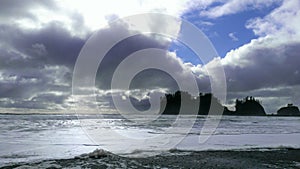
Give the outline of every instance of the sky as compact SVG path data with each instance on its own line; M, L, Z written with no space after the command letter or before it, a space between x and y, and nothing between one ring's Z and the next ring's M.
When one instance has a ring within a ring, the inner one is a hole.
M129 31L126 25L108 28L104 26L116 19L142 13L152 12L170 15L181 18L193 24L207 36L214 46L218 55L207 63L203 63L189 47L179 42L145 35L131 37L119 43L111 49L99 66L95 88L87 90L93 90L97 98L97 104L99 109L104 112L113 111L112 95L123 97L135 97L137 101L149 98L149 93L174 91L179 88L174 79L167 74L156 70L144 71L137 75L132 83L130 91L111 90L110 85L113 72L127 55L148 48L157 48L167 50L158 61L179 75L180 80L185 81L186 71L192 71L197 79L201 91L210 92L210 86L209 76L206 71L206 67L214 64L217 59L221 62L225 73L227 86L227 100L226 105L233 106L234 99L249 96L253 96L261 101L267 113L275 113L280 107L290 103L300 106L300 1L292 0L175 0L171 2L166 0L154 1L149 0L107 1L75 1L70 0L28 1L7 0L0 3L0 113L19 112L25 113L36 112L65 112L69 113L74 110L74 99L72 95L72 79L74 67L81 49L94 32L98 32L103 39L108 38L117 33L126 35ZM153 29L175 29L181 34L181 26L175 27L161 23L154 23ZM86 105L93 104L86 101Z

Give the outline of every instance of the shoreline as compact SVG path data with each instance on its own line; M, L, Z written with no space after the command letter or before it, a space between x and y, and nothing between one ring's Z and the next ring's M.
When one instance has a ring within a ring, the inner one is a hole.
M275 150L263 151L253 150L249 151L225 150L201 151L189 151L173 150L168 152L168 153L146 158L127 158L111 154L107 154L104 156L96 158L92 157L64 159L45 160L40 162L12 164L0 168L3 169L22 167L20 168L30 168L34 167L39 168L47 168L51 167L54 168L75 167L79 166L85 168L93 168L97 167L102 168L112 167L114 168L118 167L123 168L125 167L130 168L198 168L300 168L300 149L290 148L284 148Z

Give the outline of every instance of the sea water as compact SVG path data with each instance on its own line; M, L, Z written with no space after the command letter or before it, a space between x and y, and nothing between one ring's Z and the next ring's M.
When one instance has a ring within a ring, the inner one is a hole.
M0 167L9 164L21 162L31 162L49 159L59 159L72 158L81 154L90 152L98 148L106 148L112 145L118 148L119 152L138 154L147 154L147 152L140 147L130 146L130 142L112 138L103 138L100 142L96 140L85 131L90 128L101 129L108 132L117 131L121 133L133 134L143 138L168 134L175 138L184 136L184 139L172 149L176 149L186 151L223 150L245 150L257 149L261 150L278 149L285 147L300 148L300 117L285 117L267 116L263 117L247 116L223 116L217 128L205 143L199 143L200 132L206 119L206 116L185 116L180 118L185 119L186 125L182 123L179 127L183 128L195 120L193 127L186 133L177 132L171 133L165 133L172 125L178 116L164 115L149 125L133 123L120 115L105 115L100 117L96 115L82 115L78 116L69 114L55 115L35 114L37 115L18 115L2 114L0 117ZM88 122L94 122L89 124L89 128L83 127ZM153 142L154 149L157 143Z

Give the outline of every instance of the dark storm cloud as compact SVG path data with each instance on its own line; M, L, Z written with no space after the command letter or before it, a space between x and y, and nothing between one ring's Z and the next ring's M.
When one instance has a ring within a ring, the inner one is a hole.
M72 68L81 49L85 42L85 39L74 36L64 28L57 22L54 22L45 27L39 30L22 30L17 27L12 27L8 25L2 26L0 28L2 30L0 33L2 40L6 46L6 49L10 49L10 51L4 51L5 49L0 49L4 52L1 55L2 66L4 62L9 66L22 66L28 63L33 67L42 65L49 64L65 65Z
M266 88L271 88L285 86L291 86L300 84L300 56L299 58L300 50L300 43L287 43L277 47L261 47L258 49L252 49L245 57L236 62L247 62L247 66L235 66L231 64L227 65L224 67L228 81L227 83L230 91L249 91L257 89Z
M65 69L57 67L57 70L54 69L50 70L47 67L42 69L35 68L30 70L31 71L23 72L20 70L19 72L15 70L13 71L6 70L6 72L1 74L0 89L0 98L24 99L28 98L40 92L57 91L66 92L70 92L69 83L70 78L65 76L69 76L69 72Z
M64 28L62 24L58 22L53 22L40 29L22 29L12 24L0 24L0 35L1 39L0 44L0 79L2 75L3 77L0 83L0 98L8 98L19 99L18 104L20 108L22 102L20 100L24 99L25 100L37 93L48 91L62 91L70 93L71 73L77 57L81 48L85 42L86 38L82 38L74 36ZM15 77L15 79L11 81L11 77ZM28 99L24 104L28 104ZM81 21L77 15L76 17Z
M114 71L121 62L127 57L131 54L135 52L143 49L152 48L166 49L167 48L167 44L165 44L161 43L154 39L143 35L138 35L126 39L122 41L113 47L107 54L102 61L99 67L98 72L97 81L99 85L98 85L100 89L110 89L111 81ZM146 87L146 88L150 86L149 84L142 85L142 83L150 82L150 83L157 79L166 79L161 77L163 73L160 73L154 70L155 71L148 70L148 78L146 82L145 77L144 75L142 79L141 79L139 85L138 84L133 87L137 88ZM160 81L161 85L165 85L161 83L164 81ZM138 63L131 63L134 64L140 64ZM155 84L158 85L160 84ZM156 86L151 86L154 87Z
M69 32L60 24L57 22L52 22L42 29L32 30L23 29L10 25L0 24L0 35L1 39L0 46L0 98L4 99L1 103L2 107L23 108L38 108L63 107L63 100L67 98L66 94L70 95L71 73L80 50L86 39L74 36ZM43 97L39 96L40 93L47 93L48 92L62 92L62 95L46 96L43 94ZM34 100L30 99L34 96Z

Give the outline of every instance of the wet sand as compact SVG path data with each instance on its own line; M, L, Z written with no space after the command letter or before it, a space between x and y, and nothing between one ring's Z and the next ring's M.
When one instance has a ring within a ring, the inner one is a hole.
M69 159L49 160L33 163L22 163L10 165L11 166L2 167L3 169L14 168L86 168L225 168L223 169L232 168L300 168L300 149L283 149L277 150L258 151L254 150L248 151L208 151L192 152L174 151L161 155L145 158L127 158L109 154L104 157L99 157L95 158L91 157L86 157Z

